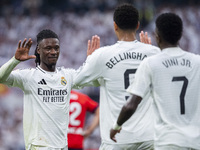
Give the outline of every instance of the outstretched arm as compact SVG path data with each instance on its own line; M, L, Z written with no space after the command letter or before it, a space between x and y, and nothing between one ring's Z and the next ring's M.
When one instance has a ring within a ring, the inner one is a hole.
M110 131L110 137L113 141L117 142L115 136L116 134L120 132L122 124L128 120L133 114L136 110L138 106L142 99L140 96L135 95L134 94L122 108L118 118L117 121L117 122Z
M29 55L29 51L32 44L32 40L30 38L27 43L26 41L28 40L25 39L22 44L21 46L21 40L19 41L17 50L16 51L15 56L6 63L0 68L0 83L3 83L8 77L12 71L20 62L21 61L23 61L37 57L34 55Z
M100 48L100 37L96 35L91 37L93 38L90 40L88 40L88 47L87 52L87 56L91 55L96 49Z
M153 43L151 43L151 39L152 38L148 37L148 33L146 31L145 34L142 30L139 34L140 40L142 43L151 44Z
M94 116L91 124L90 125L83 133L84 138L87 138L94 130L99 124L99 107L98 107L95 112L95 116Z

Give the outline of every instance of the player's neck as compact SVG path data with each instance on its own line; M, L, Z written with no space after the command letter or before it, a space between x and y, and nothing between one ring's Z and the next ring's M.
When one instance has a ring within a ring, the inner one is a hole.
M166 48L177 47L179 45L177 44L171 44L167 43L167 45L165 42L164 44L160 44L159 46L161 50Z
M56 65L48 65L40 64L40 67L44 70L50 72L55 72Z
M122 33L124 34L119 34L118 36L118 40L121 41L135 41L136 40L136 36L135 33Z

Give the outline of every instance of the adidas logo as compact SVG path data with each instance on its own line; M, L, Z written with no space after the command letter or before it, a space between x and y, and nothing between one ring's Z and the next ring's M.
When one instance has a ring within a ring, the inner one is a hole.
M46 81L43 79L42 80L38 82L38 84L47 85Z

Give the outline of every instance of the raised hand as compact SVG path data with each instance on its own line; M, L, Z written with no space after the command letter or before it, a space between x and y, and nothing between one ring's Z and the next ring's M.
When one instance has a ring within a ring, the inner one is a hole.
M92 40L88 40L88 47L87 52L87 56L91 55L96 49L100 48L100 37L96 35L94 36L92 36Z
M148 33L146 31L145 34L142 30L139 34L140 40L142 43L151 44L153 43L151 43L151 39L152 38L148 37Z
M32 41L30 37L27 43L27 41L26 37L21 45L21 40L19 41L17 50L16 50L15 54L15 58L20 61L24 61L29 59L33 59L37 57L34 55L29 55L29 51L31 47L32 43Z

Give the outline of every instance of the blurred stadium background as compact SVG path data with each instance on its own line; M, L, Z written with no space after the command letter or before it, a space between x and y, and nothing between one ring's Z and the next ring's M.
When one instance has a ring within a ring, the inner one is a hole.
M14 55L19 40L23 40L25 38L32 38L33 42L30 54L33 54L36 46L35 42L37 33L41 30L47 28L51 29L59 35L61 43L61 54L58 62L58 66L64 65L62 66L78 69L82 64L86 58L87 40L91 38L91 36L96 34L101 37L101 46L114 44L117 40L114 34L113 27L113 21L112 17L114 8L119 4L123 2L131 3L137 7L140 13L140 19L141 25L139 31L143 30L148 32L152 38L153 45L156 45L154 38L155 19L161 12L174 12L182 17L184 24L184 29L183 36L180 42L180 47L188 51L198 54L200 53L200 44L199 40L200 28L200 0L117 0L44 0L0 0L0 65L4 64L7 61ZM22 127L23 100L23 95L22 91L16 88L8 88L4 85L0 85L0 150L24 150L23 132ZM100 142L99 128L97 128L91 136L85 140L85 150L93 150L98 149ZM81 91L90 96L98 102L98 88L85 88ZM35 66L34 60L23 62L16 68L27 68ZM91 115L88 114L87 119L88 124L91 120Z

